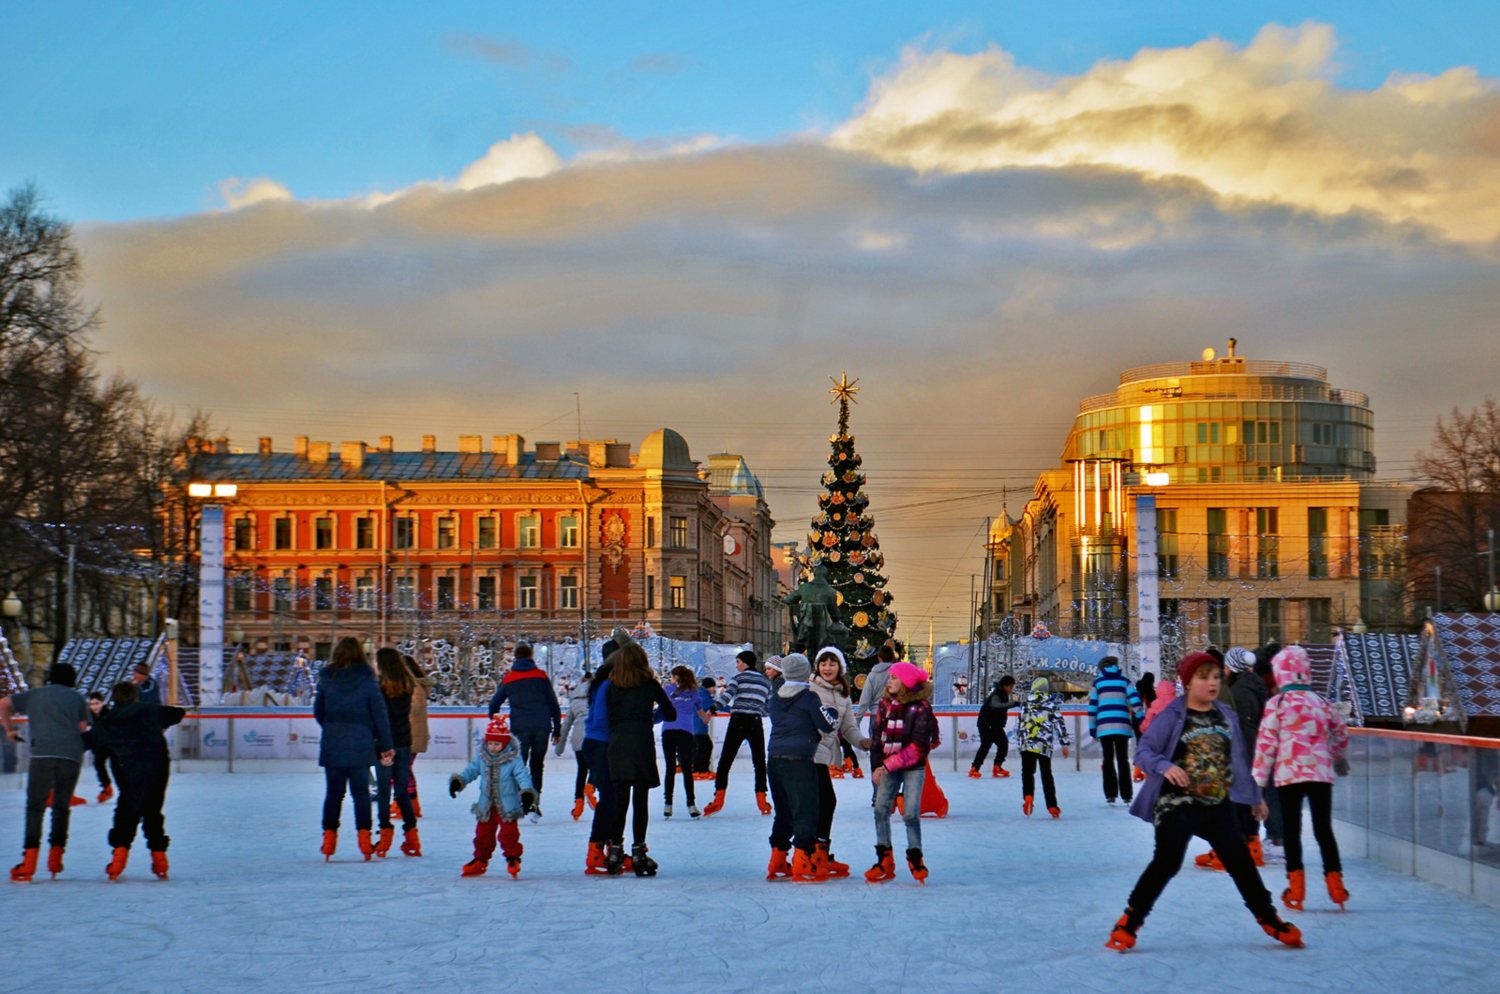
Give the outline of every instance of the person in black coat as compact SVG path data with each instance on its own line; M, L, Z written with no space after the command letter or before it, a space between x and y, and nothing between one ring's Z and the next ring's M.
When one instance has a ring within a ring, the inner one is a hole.
M345 637L336 644L330 663L320 672L314 702L314 716L322 728L319 763L325 770L326 790L323 811L324 840L321 852L328 858L335 852L342 804L346 787L353 801L359 848L367 861L374 855L368 769L378 761L383 767L393 765L395 754L388 710L375 676L357 639Z
M392 843L394 831L390 816L393 791L396 805L403 818L403 840L401 851L408 856L419 857L421 852L415 809L408 790L412 758L411 706L416 684L400 653L395 648L385 647L376 651L377 676L389 719L394 754L392 764L377 766L377 794L376 809L380 819L380 833L374 852L382 858L387 855Z
M977 720L977 729L980 739L979 749L973 761L969 776L975 778L981 777L980 770L991 746L996 748L992 777L1005 777L1009 775L1002 767L1008 755L1008 739L1005 731L1009 711L1020 706L1011 696L1015 681L1008 673L997 681L982 705Z
M152 872L165 880L169 869L166 853L171 839L165 833L163 809L171 765L163 729L178 724L185 716L184 709L141 701L137 684L126 680L113 687L110 706L100 711L86 738L93 748L106 750L113 758L120 791L108 840L114 852L106 871L111 880L118 879L125 867L138 827L142 829L152 856Z
M655 711L659 707L662 718L669 721L676 719L676 708L651 671L645 650L633 641L618 650L611 658L614 664L604 696L609 728L608 773L613 782L613 827L605 867L612 876L622 870L624 825L630 806L634 804L632 864L636 876L655 876L658 864L648 856L645 842L649 818L649 791L660 785L654 733Z

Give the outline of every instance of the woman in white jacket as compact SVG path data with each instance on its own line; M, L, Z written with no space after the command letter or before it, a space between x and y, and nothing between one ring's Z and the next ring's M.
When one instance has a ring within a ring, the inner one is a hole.
M831 765L843 763L840 736L847 742L866 746L856 718L843 654L838 648L826 647L818 652L815 673L809 685L818 696L825 710L832 709L837 715L837 720L831 721L834 732L822 735L814 759L820 786L820 804L814 865L818 878L849 876L849 866L835 860L830 851L831 827L837 803L830 772Z
M575 802L572 813L575 822L581 817L585 804L592 810L596 807L595 787L582 749L585 733L585 723L589 710L588 690L592 673L586 669L581 679L569 692L567 709L562 724L561 734L554 748L556 755L561 756L565 743L574 750L577 771L575 782Z

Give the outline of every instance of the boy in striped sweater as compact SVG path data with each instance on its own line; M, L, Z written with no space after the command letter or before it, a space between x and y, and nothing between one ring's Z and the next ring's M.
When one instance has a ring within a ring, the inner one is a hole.
M744 650L736 656L738 672L726 682L724 694L716 706L728 709L731 716L720 755L713 800L704 809L704 815L713 815L723 808L730 769L742 743L749 742L754 772L757 803L762 815L770 815L773 809L766 797L768 789L766 765L764 719L769 715L769 700L773 691L771 681L758 671L756 654L751 650Z
M1133 800L1132 779L1129 756L1129 745L1134 733L1134 723L1145 713L1136 687L1122 674L1117 656L1105 656L1098 664L1098 674L1089 696L1089 733L1100 743L1103 750L1103 786L1107 804L1114 805L1120 796L1128 803Z

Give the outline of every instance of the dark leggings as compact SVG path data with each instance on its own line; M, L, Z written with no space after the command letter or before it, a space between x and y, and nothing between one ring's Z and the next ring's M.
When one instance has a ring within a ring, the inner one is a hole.
M598 792L598 796L591 824L590 843L606 844L611 840L613 832L615 791L614 784L608 774L608 743L595 739L585 739L579 754L588 765Z
M95 772L101 789L108 788L112 785L111 777L108 767L109 762L112 758L112 754L106 750L97 747L93 752Z
M1051 808L1057 807L1055 785L1051 768L1051 757L1024 750L1021 754L1022 762L1022 784L1024 796L1033 797L1035 793L1035 774L1039 766L1046 807Z
M1310 807L1314 834L1320 850L1324 873L1341 872L1340 856L1331 818L1333 784L1319 782L1300 782L1277 787L1281 797L1284 832L1284 847L1288 872L1304 869L1301 833L1302 802L1305 797Z
M669 805L673 802L674 786L674 771L680 766L685 796L689 806L695 805L693 766L696 750L693 734L689 731L668 729L661 732L661 742L666 770L666 776L664 782L664 802Z
M1113 800L1118 796L1128 802L1133 798L1133 784L1129 756L1129 748L1130 736L1125 734L1107 734L1099 739L1103 752L1103 786L1105 795L1108 800Z
M1210 844L1236 885L1247 907L1260 919L1274 913L1271 896L1259 876L1230 804L1223 802L1214 805L1183 804L1161 814L1155 833L1155 850L1152 860L1140 877L1129 899L1129 906L1143 919L1148 915L1167 884L1180 869L1190 840L1196 835Z
M832 782L829 765L817 763L819 798L819 812L816 833L816 838L824 843L831 839L831 827L837 805L837 797Z
M634 845L645 845L649 816L648 804L650 787L642 781L615 781L613 785L614 801L614 823L610 841L617 845L623 845L624 827L629 809L633 806L632 830Z
M584 789L587 783L591 782L590 767L584 752L581 748L574 752L576 764L575 793L575 800L585 798L585 793Z

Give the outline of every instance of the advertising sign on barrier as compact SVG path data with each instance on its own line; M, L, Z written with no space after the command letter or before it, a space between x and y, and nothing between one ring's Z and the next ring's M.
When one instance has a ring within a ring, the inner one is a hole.
M289 732L288 730L287 757L293 759L318 760L321 739L321 728L313 718L293 718L288 720Z

